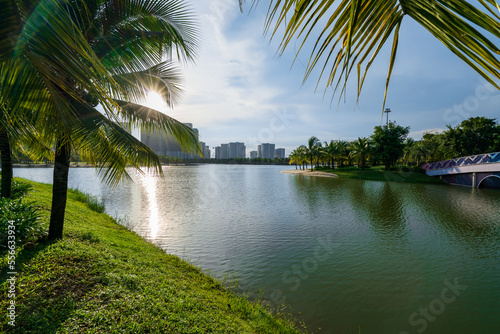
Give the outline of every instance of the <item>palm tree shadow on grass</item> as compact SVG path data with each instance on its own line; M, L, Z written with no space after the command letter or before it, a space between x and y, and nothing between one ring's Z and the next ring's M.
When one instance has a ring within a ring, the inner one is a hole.
M15 304L16 310L15 328L4 322L0 326L0 332L19 333L54 333L70 316L77 309L79 301L89 294L100 281L101 276L97 262L85 253L84 249L77 249L71 252L66 250L60 252L56 249L64 249L68 247L67 243L49 242L39 243L35 248L22 250L16 258L15 266L18 273L15 283L16 287ZM10 277L8 267L3 267L0 284L4 284ZM7 298L8 288L0 292L0 300L4 301L5 309L11 299ZM57 250L54 253L46 250L51 247ZM51 262L51 266L47 268L47 262Z

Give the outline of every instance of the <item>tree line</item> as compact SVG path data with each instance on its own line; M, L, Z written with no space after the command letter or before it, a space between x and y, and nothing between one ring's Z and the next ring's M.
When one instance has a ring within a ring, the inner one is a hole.
M414 140L408 137L410 127L404 127L393 122L380 126L375 126L373 134L369 137L360 137L354 141L334 140L322 142L314 136L309 139L307 145L301 145L290 153L290 163L305 169L309 165L312 171L314 166L325 165L331 168L349 166L356 164L363 170L369 165L384 165L386 171L396 166L405 167L418 167L426 163L445 160L470 155L500 151L500 124L494 119L483 117L472 117L453 127L448 125L446 130L440 133L425 133L422 140Z

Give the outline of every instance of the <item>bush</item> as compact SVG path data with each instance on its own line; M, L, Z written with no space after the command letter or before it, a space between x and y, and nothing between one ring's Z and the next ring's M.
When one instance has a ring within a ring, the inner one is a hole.
M101 202L98 198L98 197L87 194L77 189L71 189L74 195L75 195L74 199L80 202L84 203L92 210L101 213L103 213L105 209L105 205L103 199Z
M100 201L96 196L92 196L88 194L86 194L85 202L90 209L99 213L103 213L105 208L105 206L104 201Z
M74 199L75 200L84 203L86 203L86 194L78 189L71 189L71 190L75 196Z
M28 193L33 187L30 185L26 183L17 181L18 180L13 179L12 182L11 194L11 198L14 199L20 198Z
M9 234L15 236L15 243L17 247L29 241L34 241L39 237L43 235L45 231L42 226L38 209L33 203L23 203L21 199L14 200L2 198L4 199L0 199L0 248L7 247Z

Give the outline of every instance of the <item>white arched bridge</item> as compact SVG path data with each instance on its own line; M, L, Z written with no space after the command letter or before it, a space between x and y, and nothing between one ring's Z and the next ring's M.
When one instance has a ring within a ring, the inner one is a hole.
M447 183L457 185L473 187L500 188L500 152L495 152L458 158L449 160L425 164L421 166L429 176L438 176Z

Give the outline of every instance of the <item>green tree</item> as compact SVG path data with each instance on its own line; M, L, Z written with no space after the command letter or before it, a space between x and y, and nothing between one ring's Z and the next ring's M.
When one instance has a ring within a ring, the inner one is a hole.
M348 80L354 69L358 69L354 75L357 79L358 99L362 89L365 77L372 64L385 44L392 39L384 101L386 96L398 49L400 28L405 18L411 19L429 32L452 52L498 89L495 79L500 79L500 63L497 58L500 33L500 18L497 13L498 5L496 1L480 1L476 4L461 0L449 1L395 0L391 1L373 0L360 1L356 0L335 1L321 0L272 0L269 5L266 30L271 32L272 38L279 34L283 34L279 48L280 54L291 45L299 52L313 45L304 80L308 78L316 67L320 67L319 78L326 77L326 89L333 85L336 91L340 88L340 97L345 92ZM246 1L240 0L240 5Z
M472 117L463 121L456 127L447 126L448 130L443 133L443 139L453 155L451 158L491 152L496 150L495 141L500 135L500 128L496 122L496 120L484 117Z
M417 141L419 142L415 142L411 149L410 156L411 161L415 161L417 166L420 166L422 162L426 162L430 159L428 159L430 151L423 141Z
M338 144L338 143L333 140L332 139L329 143L327 142L324 143L324 149L328 158L328 162L331 166L332 169L336 168L335 167L335 160L338 156L340 153L340 148Z
M356 157L359 159L361 166L362 172L366 167L366 161L368 157L371 153L372 152L372 148L370 140L367 138L358 138L357 141L352 142L352 150L350 153L352 157Z
M49 230L49 239L62 238L68 178L69 160L73 152L78 152L97 165L102 176L110 184L128 175L125 168L128 164L138 168L143 164L161 173L161 165L157 156L146 146L129 134L120 123L124 121L140 126L145 130L156 128L172 133L184 148L197 148L197 138L193 130L159 112L139 105L150 90L156 90L171 106L179 92L177 76L172 60L163 61L166 52L175 52L181 60L192 58L196 43L194 30L190 15L178 0L164 2L99 0L86 2L61 0L60 2L33 1L23 8L17 1L2 1L6 8L0 16L0 30L11 38L8 44L3 37L0 45L2 65L11 62L8 70L2 70L2 103L13 116L23 114L33 118L43 135L55 142L55 159L52 206ZM100 113L96 108L99 103L104 111ZM34 112L41 117L33 117Z
M1 166L2 170L1 181L1 189L0 198L6 197L7 198L11 197L12 183L13 171L12 150L10 138L9 133L6 128L7 127L2 125L2 121L4 113L0 110L0 144Z
M319 150L321 143L317 137L313 136L309 138L307 147L306 148L306 153L309 158L309 161L311 165L311 171L313 171L314 167L314 158L318 156Z
M296 170L298 166L302 166L302 169L304 169L304 164L307 160L306 156L306 152L307 148L303 145L301 145L290 153L289 158L289 163L292 164L292 163L296 165Z
M349 150L349 143L346 141L337 141L336 144L339 152L338 157L338 164L341 168L342 167L344 166L344 162L347 158L348 160Z
M409 166L411 158L411 154L413 147L414 149L415 141L411 138L407 138L405 142L405 144L403 152L403 159L406 165Z
M389 125L377 126L375 128L374 133L371 137L374 144L374 149L379 158L385 166L386 170L389 170L403 154L405 145L405 141L411 127L403 127L393 122L389 122Z
M428 161L442 161L451 158L453 158L455 154L445 145L444 136L443 134L425 133L422 140L423 144L428 150Z

